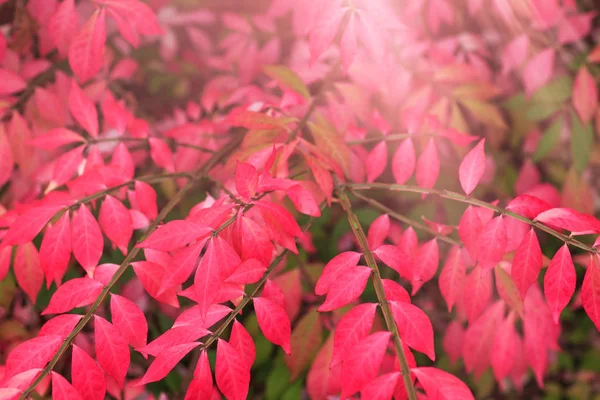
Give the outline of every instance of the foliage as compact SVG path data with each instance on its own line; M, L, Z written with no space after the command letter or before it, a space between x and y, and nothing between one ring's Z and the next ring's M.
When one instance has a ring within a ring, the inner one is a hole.
M0 36L0 375L0 399L247 399L465 399L507 396L590 398L598 393L598 331L600 327L600 222L595 216L600 120L597 86L600 47L593 48L595 11L584 1L567 0L334 0L230 2L184 0L0 0L0 11L6 28Z

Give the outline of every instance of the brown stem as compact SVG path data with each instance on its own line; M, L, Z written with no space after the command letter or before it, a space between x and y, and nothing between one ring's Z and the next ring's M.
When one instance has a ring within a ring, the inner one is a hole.
M361 183L359 184L347 184L346 187L352 191L358 191L379 189L391 191L408 192L433 195L475 206L485 208L518 220L538 229L555 237L570 245L577 247L591 253L600 254L599 250L593 247L589 246L570 236L561 233L537 221L527 218L515 213L487 202L458 193L446 190L430 189L409 185L405 185L378 183Z
M389 304L386 299L381 276L377 263L369 248L368 240L356 215L352 209L351 203L348 197L344 186L340 185L339 179L337 183L337 190L340 203L347 215L347 219L363 253L366 263L373 271L373 275L372 279L378 301L382 311L386 325L393 337L394 346L401 366L401 372L408 397L409 400L417 400L417 396L411 375L409 365L395 321Z
M402 140L407 138L430 137L435 137L440 135L433 133L417 133L413 134L407 133L399 133L397 134L392 134L377 136L365 137L367 138L348 141L347 144L352 145L368 144L368 143L384 141L395 141Z
M86 325L92 318L95 312L99 307L108 295L113 287L124 273L129 265L135 258L141 249L138 245L142 242L153 232L157 229L159 225L194 185L196 181L203 176L207 175L210 170L214 166L229 155L232 150L241 142L242 137L241 135L231 140L221 151L211 157L198 172L194 179L190 179L174 196L161 211L145 233L138 241L136 245L126 257L117 270L107 285L103 289L99 296L93 303L90 308L73 330L65 339L55 355L25 391L21 394L20 399L25 400L32 393L35 388L50 372L62 356L68 349L77 335Z

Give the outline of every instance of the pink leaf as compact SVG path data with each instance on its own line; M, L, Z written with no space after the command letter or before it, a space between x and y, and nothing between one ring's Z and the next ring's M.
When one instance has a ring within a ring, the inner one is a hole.
M187 280L198 265L198 260L200 259L200 255L205 246L206 239L203 239L198 242L177 251L173 253L173 259L170 268L164 271L166 275L162 281L161 288L159 292L163 292L178 285L182 284Z
M412 279L414 272L414 265L412 257L408 256L399 246L393 245L381 245L372 252L385 264L399 273L404 279Z
M250 379L250 370L243 356L231 345L222 339L218 339L215 374L217 384L220 390L227 399L232 400L245 400L248 394Z
M414 145L410 137L402 142L396 151L392 160L392 170L396 183L401 185L406 183L414 173L416 164L416 158Z
M597 255L592 255L590 258L590 262L587 269L581 289L581 301L585 311L595 325L598 330L600 330L600 268Z
M213 392L213 379L211 369L206 350L203 350L194 371L194 376L187 390L185 400L211 400Z
M63 339L68 337L68 336L83 317L82 315L68 314L63 314L55 317L49 320L43 325L38 334L38 336L57 335L62 337Z
M391 400L397 383L400 376L400 372L392 372L380 376L366 385L361 390L361 398L375 400Z
M94 339L96 350L96 356L101 367L107 374L113 377L121 389L123 389L126 375L130 362L130 356L128 344L114 326L103 318L96 315L94 318L94 326L95 334Z
M217 299L218 293L225 278L239 265L240 261L238 256L224 240L217 236L209 241L207 249L198 266L194 279L195 293L196 295L195 300L203 310L208 310L209 306Z
M439 263L439 250L437 238L434 238L422 245L417 254L416 258L418 262L413 275L413 291L412 295L414 295L423 283L427 282L433 278L437 271Z
M522 194L511 201L507 206L506 209L515 213L532 219L536 217L543 212L548 210L552 208L552 206L543 200L542 200L537 197L525 194Z
M120 249L123 254L127 254L128 245L133 233L133 229L131 216L127 208L118 200L110 195L106 195L99 212L99 222L100 226L108 238Z
M151 262L140 261L132 263L135 272L148 294L159 301L174 307L179 307L179 303L177 297L177 288L172 288L163 292L163 293L159 295L159 291L164 280L165 274L166 274L164 266Z
M575 234L594 233L600 232L600 221L591 215L579 213L573 210L566 208L554 208L549 210L545 211L538 215L535 219L540 222L552 227L568 230Z
M282 347L286 354L291 355L291 350L290 340L291 334L291 326L289 318L284 310L281 306L266 298L262 297L257 297L253 299L254 305L259 326L267 339L273 343Z
M52 226L48 228L42 240L40 251L40 266L46 277L48 288L53 280L59 284L67 270L69 263L72 249L71 244L71 225L69 212L65 212L61 219Z
M442 370L432 367L422 367L418 368L412 368L411 371L415 375L427 394L428 398L433 399L449 399L474 400L475 398L466 384L451 374Z
M256 193L258 185L258 173L256 169L253 165L246 163L238 163L236 169L235 174L235 178L236 188L238 193L243 199L247 201L251 199Z
M82 205L74 214L71 223L72 243L73 253L75 257L89 275L91 274L101 258L104 246L104 241L100 227L98 223L86 205Z
M143 385L151 382L155 382L159 381L165 377L180 361L184 357L193 349L200 345L200 343L195 342L191 343L180 344L166 349L157 356L137 385Z
M587 124L594 116L598 107L598 92L595 80L586 67L581 67L578 72L574 82L572 98L573 105L579 116L583 124Z
M47 335L38 337L22 342L9 353L6 362L6 377L10 377L35 368L44 368L56 353L63 341L63 337L56 335Z
M523 73L523 81L527 95L532 95L537 90L547 84L550 80L553 73L555 57L555 50L552 48L548 48L536 54L533 58L532 57L525 67Z
M81 396L77 390L63 377L52 370L51 374L52 380L52 400L83 400Z
M63 313L70 311L75 308L86 306L93 303L102 291L103 285L97 281L86 277L72 279L66 282L58 288L51 298L48 307L42 313L42 315Z
M234 321L231 332L230 339L230 343L237 352L238 354L242 355L246 362L248 368L251 368L255 360L256 356L256 351L252 337L250 335L243 325L236 320Z
M502 260L508 241L505 220L504 222L503 216L498 216L491 220L482 230L477 240L478 240L477 257L483 268L484 272L493 268L498 262Z
M267 267L265 266L259 261L252 258L245 261L241 264L239 266L234 273L227 278L225 282L250 284L258 282L266 271Z
M346 268L346 269L331 286L328 292L324 303L318 307L318 311L322 312L331 311L339 308L350 303L359 297L363 293L370 275L372 271L371 268L364 266L354 266Z
M48 25L48 33L52 42L56 47L62 57L66 57L69 51L70 45L73 39L77 34L79 30L79 17L75 7L75 3L74 0L65 0L59 4L56 10L49 20Z
M368 232L368 241L370 249L374 250L381 246L387 237L389 233L390 225L390 220L388 214L383 214L376 218L370 226Z
M135 191L136 197L138 204L139 209L145 216L151 220L154 220L157 216L157 206L156 202L157 196L155 190L148 183L140 181L135 181Z
M80 166L84 161L83 152L86 146L79 146L63 154L55 161L53 170L52 179L54 185L57 186L63 185L69 181L77 171Z
M509 375L513 367L517 355L516 353L518 349L516 343L519 339L514 328L514 314L510 314L508 318L499 326L492 348L491 358L491 362L495 377L498 382L502 382L503 379Z
M529 38L526 34L522 34L508 43L502 51L501 59L502 63L502 74L506 75L513 70L517 69L526 61L529 44Z
M511 270L511 274L523 300L529 288L536 280L542 267L542 254L535 230L532 227L529 232L525 237L516 251Z
M18 246L13 267L16 279L19 286L27 295L34 305L36 302L37 296L41 288L43 282L44 276L43 270L41 269L38 251L33 243L29 242Z
M71 68L81 83L84 83L97 74L103 67L106 37L105 16L105 9L101 8L96 10L88 20L83 28L73 39L70 45L68 57Z
M106 383L103 370L98 365L86 352L76 345L73 345L72 367L71 371L73 386L81 395L84 399L95 400L104 400L106 392Z
M366 160L366 164L367 182L373 182L382 174L385 169L387 165L388 154L387 143L386 141L382 141L376 145L369 153Z
M111 294L111 299L110 306L113 324L122 336L127 340L129 344L135 348L139 348L146 345L148 329L146 319L142 311L135 303L124 297L115 294Z
M377 376L387 348L391 334L387 332L380 331L360 340L348 354L342 365L342 398L346 398L360 390Z
M568 246L565 244L555 254L548 268L544 277L544 291L547 303L552 313L555 323L558 323L560 314L569 302L575 291L576 287L576 273L575 269Z
M318 295L325 295L331 287L338 279L340 275L350 267L356 266L362 254L351 251L347 251L339 254L330 260L326 265L315 287L315 293Z
M437 147L434 140L430 139L427 146L418 159L416 167L416 180L418 185L424 188L432 188L435 184L438 178L440 170L440 163L439 161Z
M150 152L152 160L159 166L170 172L175 171L175 167L174 163L173 154L168 144L164 141L160 139L156 138L149 138L148 140L150 147Z
M23 244L32 241L43 228L50 219L63 207L59 205L47 205L45 206L33 207L21 214L11 226L3 240L3 244L14 245Z
M78 85L75 80L73 80L69 94L68 100L70 112L78 123L93 137L98 137L98 117L95 105L87 96Z
M401 301L411 303L411 299L409 294L406 289L396 282L392 280L388 279L382 279L382 282L385 296L388 301Z
M313 192L305 187L305 182L301 182L301 183L293 186L287 190L287 194L297 210L303 214L312 216L317 217L321 216L321 211L319 207L318 203Z
M9 70L0 68L0 95L3 96L12 94L24 90L27 86L26 81L17 74Z
M459 237L464 244L472 260L477 260L478 240L480 234L484 227L483 223L476 208L472 206L468 206L462 216L458 228L458 233Z
M377 307L376 303L364 303L357 306L345 314L339 322L334 333L333 350L330 367L331 369L344 360L348 351L353 349L360 340L367 337L372 327Z
M593 11L591 12L574 15L564 18L560 21L558 31L558 40L560 44L572 43L580 40L586 37L590 33L593 19L597 16L597 12Z
M435 352L433 340L433 329L428 316L419 308L409 303L393 301L390 303L395 321L398 327L400 338L410 347L425 354L433 361L435 361Z
M466 279L466 267L462 256L461 249L455 246L451 250L447 257L446 262L439 277L439 281L438 282L441 294L446 302L449 312L451 311L453 306L462 293Z
M160 227L138 246L144 248L148 248L163 251L172 251L182 247L196 240L207 236L212 232L211 228L206 226L197 224L186 220L175 220L167 223Z
M12 175L14 166L14 159L10 143L3 129L0 132L0 186L2 186L9 181Z
M461 185L466 194L469 195L476 187L485 171L486 159L484 149L485 137L463 158L459 168L459 177Z

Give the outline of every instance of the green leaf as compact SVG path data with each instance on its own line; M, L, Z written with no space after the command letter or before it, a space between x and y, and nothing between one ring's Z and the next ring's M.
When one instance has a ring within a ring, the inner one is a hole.
M302 80L294 71L287 67L280 65L271 65L263 67L263 70L268 76L277 81L280 85L292 90L298 93L304 97L308 99L310 97L310 93L308 89Z
M588 164L593 147L593 141L594 137L593 130L590 123L583 126L580 120L576 114L572 112L572 127L571 150L572 154L573 164L577 172L582 173Z
M459 102L466 108L467 108L474 118L487 125L489 125L502 130L508 129L506 123L498 107L492 104L475 100L469 100L463 99Z
M273 365L270 373L266 380L265 387L265 395L267 400L276 400L281 399L282 395L289 385L290 378L290 374L281 357L277 357Z
M545 131L537 146L533 159L534 162L538 162L544 158L555 148L559 141L561 133L564 120L561 116L553 122Z
M562 103L569 99L571 96L573 85L573 80L571 76L564 75L556 78L549 82L549 83L538 90L533 94L530 100L532 104L541 103Z
M292 352L290 356L285 356L284 360L290 371L292 380L295 380L299 375L310 363L321 345L322 333L320 315L314 307L300 320L294 328L291 335L291 344Z
M563 108L563 103L556 103L550 102L548 103L533 103L527 108L526 115L528 120L535 122L543 121L550 117Z

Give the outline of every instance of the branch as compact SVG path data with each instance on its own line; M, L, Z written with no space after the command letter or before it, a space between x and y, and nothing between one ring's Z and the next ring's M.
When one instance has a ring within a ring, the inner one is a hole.
M411 219L403 215L396 212L390 208L379 202L371 198L365 196L357 192L351 191L354 196L362 200L373 207L381 211L390 215L394 218L408 225L426 232L437 237L441 241L443 241L449 244L461 247L464 245L461 242L444 235L443 235L427 226L427 225Z
M416 392L413 383L408 362L396 324L390 307L385 297L384 289L380 272L376 261L368 246L368 240L356 215L352 210L351 204L344 187L337 180L337 189L340 203L347 215L348 220L356 238L362 250L367 264L373 271L373 283L376 293L388 330L392 333L394 344L401 368L401 372L408 397L409 400L417 400Z
M430 137L434 137L441 136L436 133L417 133L413 134L407 133L400 133L396 134L381 135L368 137L363 139L359 139L353 140L347 142L348 145L356 145L372 143L372 142L389 141L387 142L402 140L407 138Z
M409 185L405 185L378 183L363 183L359 184L347 184L346 186L351 192L358 191L378 189L392 191L420 193L421 194L433 195L463 203L488 209L512 218L516 219L553 236L572 246L577 247L591 253L600 254L600 250L587 245L572 237L559 232L537 221L529 219L513 212L481 200L466 196L459 193L446 190L430 189Z
M113 287L124 273L131 262L137 255L142 248L137 246L159 227L159 225L166 217L169 213L184 197L198 179L208 174L211 169L222 160L228 156L232 150L238 146L242 138L242 134L233 139L217 153L210 158L198 172L194 179L190 179L175 195L160 212L156 219L149 227L145 234L138 240L136 245L126 257L117 270L107 285L102 291L99 296L91 306L89 310L66 338L55 355L37 377L21 395L19 400L25 400L35 388L50 372L62 356L68 349L77 335L87 324L91 319L96 311L108 295Z

